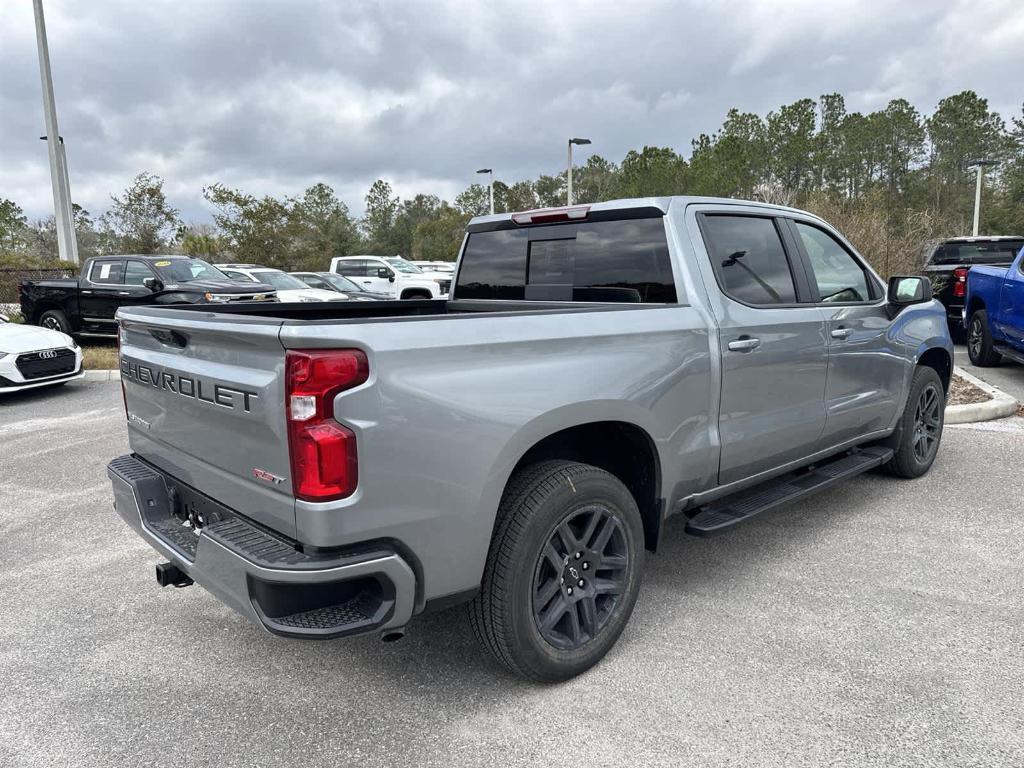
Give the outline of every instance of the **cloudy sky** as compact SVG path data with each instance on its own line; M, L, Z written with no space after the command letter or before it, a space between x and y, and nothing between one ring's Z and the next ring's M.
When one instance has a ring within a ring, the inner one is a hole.
M450 199L474 180L474 169L491 165L508 182L562 170L567 137L582 134L595 142L589 149L615 161L643 144L669 145L688 156L691 137L715 130L730 106L761 113L802 97L839 90L852 111L880 108L892 97L906 97L927 114L940 98L970 87L1008 118L1019 115L1024 94L1024 4L1018 0L757 0L650 2L538 1L406 2L215 0L45 0L59 121L67 145L73 198L97 215L141 169L163 175L170 199L190 222L209 220L200 188L218 180L257 194L296 194L315 181L329 182L357 215L371 180L385 177L403 196L429 191ZM32 218L52 213L36 49L30 0L0 0L0 196L16 200Z

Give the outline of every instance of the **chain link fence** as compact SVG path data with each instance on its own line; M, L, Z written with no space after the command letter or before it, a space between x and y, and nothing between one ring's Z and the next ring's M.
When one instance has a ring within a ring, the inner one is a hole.
M9 315L20 312L20 285L23 280L39 280L63 278L75 276L73 272L61 268L39 269L11 268L0 268L0 314Z

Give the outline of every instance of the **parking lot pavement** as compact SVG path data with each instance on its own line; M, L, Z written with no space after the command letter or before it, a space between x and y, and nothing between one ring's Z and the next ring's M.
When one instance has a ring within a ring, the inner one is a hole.
M716 539L694 539L673 524L658 555L650 559L641 598L628 629L605 662L573 682L549 687L531 685L503 673L478 650L460 609L418 619L404 641L386 646L373 637L321 643L276 639L224 608L200 588L159 590L151 570L158 557L113 514L105 463L126 450L120 390L116 384L71 384L61 392L25 394L0 403L0 766L35 766L546 765L849 766L1011 766L1024 764L1024 557L1021 546L1024 437L1019 418L998 422L1000 429L950 428L932 474L913 483L871 474Z
M980 368L972 365L965 345L956 345L955 350L955 364L975 376L1000 389L1024 404L1024 366L1005 359L1000 365L993 367Z

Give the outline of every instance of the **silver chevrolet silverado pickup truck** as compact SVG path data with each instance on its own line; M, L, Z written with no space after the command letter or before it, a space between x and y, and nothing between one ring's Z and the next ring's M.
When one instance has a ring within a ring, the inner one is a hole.
M160 585L186 586L194 581L274 634L302 638L332 638L374 630L391 641L422 611L466 602L479 640L501 663L535 680L563 680L597 663L617 640L636 602L646 553L655 552L668 518L679 515L687 533L706 537L874 467L911 479L928 471L939 447L953 355L945 314L922 277L894 277L886 285L844 238L823 220L799 210L725 199L675 197L627 200L476 218L467 227L450 300L164 308L134 307L119 310L120 363L131 452L108 465L118 514L167 560L156 567Z

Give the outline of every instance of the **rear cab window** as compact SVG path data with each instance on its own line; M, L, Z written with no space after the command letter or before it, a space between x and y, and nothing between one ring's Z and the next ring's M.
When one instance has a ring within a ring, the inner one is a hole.
M939 245L932 254L928 261L928 265L940 265L945 266L952 265L991 264L996 265L1012 263L1024 245L1024 240L1008 239L1006 240L966 242L949 242Z
M677 296L667 242L664 218L660 211L656 216L520 226L502 223L501 228L470 232L460 263L453 297L459 299L516 300L562 302L676 303Z

